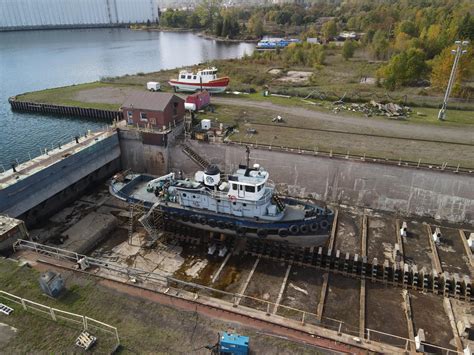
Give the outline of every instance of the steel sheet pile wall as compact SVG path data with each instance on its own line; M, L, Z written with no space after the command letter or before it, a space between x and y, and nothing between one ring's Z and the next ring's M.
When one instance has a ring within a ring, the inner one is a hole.
M74 27L111 26L123 24L140 23L145 23L149 20L153 22L158 18L158 0L0 0L0 30L26 29L64 27Z

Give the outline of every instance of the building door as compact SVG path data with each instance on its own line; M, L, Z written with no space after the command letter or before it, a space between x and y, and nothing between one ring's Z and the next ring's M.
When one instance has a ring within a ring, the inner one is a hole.
M237 186L239 186L238 193L238 197L243 197L241 198L245 197L245 186L240 184Z

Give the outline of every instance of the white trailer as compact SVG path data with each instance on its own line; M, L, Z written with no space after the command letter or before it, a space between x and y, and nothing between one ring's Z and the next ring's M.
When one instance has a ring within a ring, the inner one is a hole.
M161 87L160 88L160 83L158 82L147 82L147 90L154 92L155 91L159 91Z

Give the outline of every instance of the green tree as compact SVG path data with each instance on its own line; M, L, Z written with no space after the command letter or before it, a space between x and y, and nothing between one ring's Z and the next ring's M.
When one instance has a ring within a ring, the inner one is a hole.
M251 16L248 22L248 32L252 34L253 36L258 37L258 38L263 36L264 32L264 30L262 16L260 13L255 13L255 14Z
M212 30L214 27L216 19L220 17L219 11L223 0L201 0L200 4L196 8L196 13L200 19L201 26L207 29Z
M465 40L474 40L474 19L469 12L463 17L463 19L459 26L459 38Z
M322 27L322 33L325 40L328 41L332 38L336 36L338 32L336 23L334 20L330 20L330 21L324 23Z
M398 31L398 33L404 33L412 37L416 37L418 34L417 28L414 22L407 20L400 22L397 29Z
M389 89L393 90L401 86L409 85L427 77L429 69L425 61L425 55L422 50L411 48L410 49L392 57L389 63L379 69L378 73L380 77L384 78L384 86Z
M380 30L377 30L373 36L373 37L371 45L371 49L373 56L377 59L387 59L389 55L389 42L384 32Z
M344 43L342 50L342 55L345 60L348 60L353 57L354 54L356 49L357 49L357 44L355 41L351 40L346 40Z

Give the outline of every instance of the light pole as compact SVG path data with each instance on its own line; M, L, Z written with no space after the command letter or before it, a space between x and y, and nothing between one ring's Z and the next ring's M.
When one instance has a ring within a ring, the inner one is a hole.
M455 56L455 57L447 87L446 90L443 103L438 115L438 120L445 120L447 105L448 100L451 92L455 77L457 68L461 55L466 53L468 51L462 48L465 47L469 44L469 41L455 41L457 48L451 51Z

